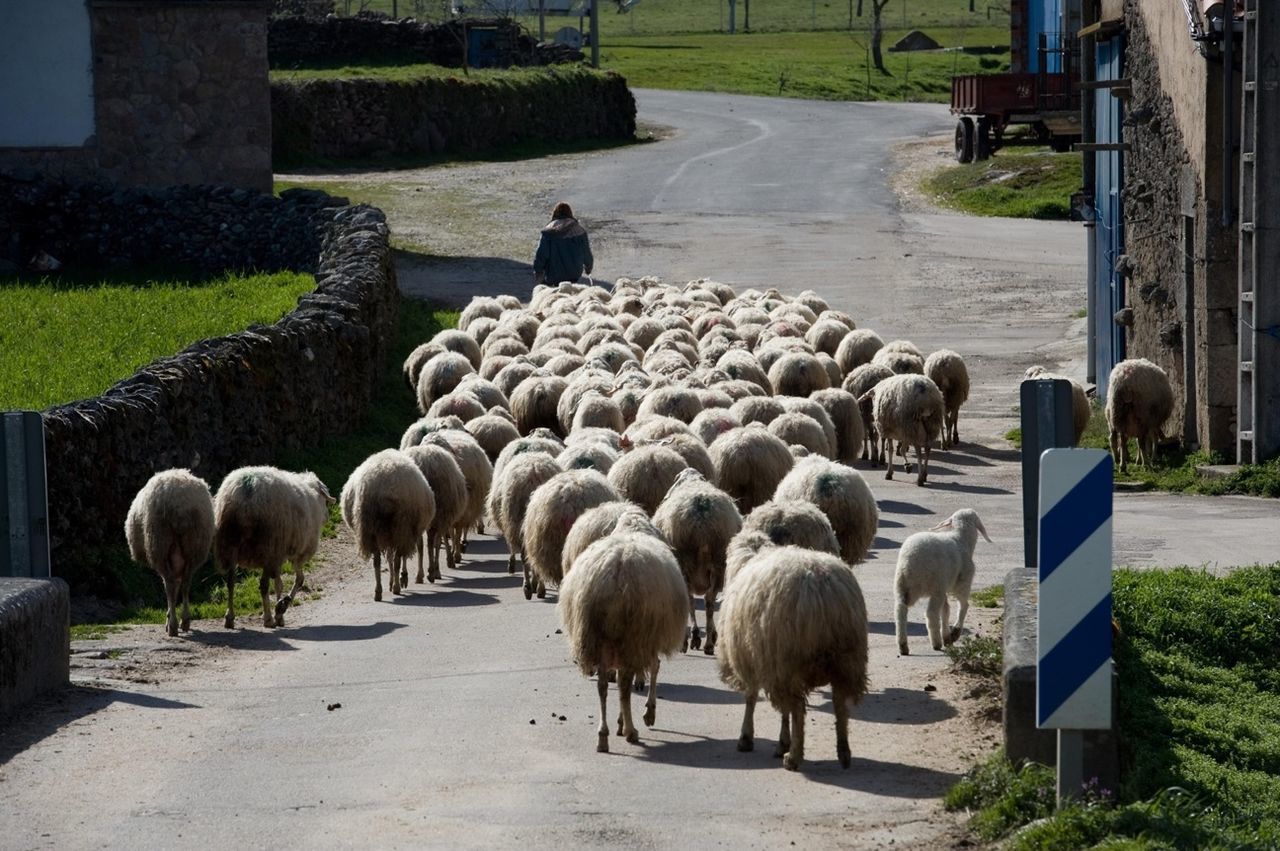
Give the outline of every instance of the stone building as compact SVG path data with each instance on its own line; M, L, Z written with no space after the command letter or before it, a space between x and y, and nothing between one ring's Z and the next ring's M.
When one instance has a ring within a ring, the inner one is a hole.
M1252 355L1241 353L1242 277L1251 275L1256 254L1260 273L1274 282L1276 266L1251 249L1243 266L1239 246L1252 235L1254 211L1248 181L1241 183L1241 141L1250 124L1242 119L1242 100L1254 96L1244 84L1244 2L1201 0L1087 0L1082 34L1087 61L1085 85L1094 93L1086 120L1086 189L1091 192L1097 233L1090 238L1092 295L1098 306L1090 321L1092 364L1103 396L1105 371L1122 357L1145 357L1166 369L1177 396L1174 415L1164 432L1196 446L1235 458L1241 436L1240 460L1253 461L1276 452L1253 453L1252 437L1256 404L1280 420L1280 371L1259 374L1260 385L1243 387L1252 377ZM1260 335L1263 358L1279 356ZM1271 438L1259 445L1277 447Z
M29 171L76 180L101 179L123 185L223 184L265 190L271 187L271 121L267 55L267 0L5 0L0 5L0 171Z

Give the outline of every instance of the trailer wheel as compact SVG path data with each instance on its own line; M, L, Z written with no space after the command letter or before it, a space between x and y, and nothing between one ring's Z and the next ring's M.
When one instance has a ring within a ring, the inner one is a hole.
M955 159L961 163L971 163L974 158L974 145L975 135L973 119L965 115L957 121L955 132Z
M1063 153L1070 152L1072 148L1072 139L1068 137L1056 136L1051 136L1049 140L1049 145L1052 151L1059 153Z
M974 157L980 161L990 158L994 150L992 140L990 120L984 116L976 120L975 129Z

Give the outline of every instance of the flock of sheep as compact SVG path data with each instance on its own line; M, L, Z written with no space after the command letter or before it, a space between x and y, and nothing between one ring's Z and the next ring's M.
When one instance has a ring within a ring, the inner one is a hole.
M556 586L561 620L578 667L599 679L598 750L608 751L607 684L615 679L622 699L617 734L636 742L629 692L647 679L646 725L654 724L659 659L691 646L717 656L723 680L747 697L739 750L753 746L753 709L761 690L784 718L778 751L791 770L802 762L806 694L823 685L833 689L839 761L848 766L847 709L867 691L868 613L853 569L872 546L879 518L875 497L852 463L860 457L888 471L915 449L918 485L926 483L931 445L958 442L958 413L970 390L964 360L948 349L925 356L910 342L885 342L810 291L790 299L774 289L738 292L702 279L680 288L649 279L620 279L612 291L573 284L536 288L527 306L510 296L473 298L457 324L416 349L403 366L424 417L407 428L399 447L371 455L352 474L341 491L341 511L363 557L374 559L375 599L382 600L382 562L386 562L391 594L404 592L413 555L418 583L439 579L441 551L450 570L462 560L470 531L494 525L523 564L526 599ZM193 574L211 550L228 584L227 628L234 626L233 587L238 566L260 567L264 626L278 626L303 579L302 565L314 554L332 497L315 475L254 466L230 472L214 497L205 483L184 469L158 473L137 495L125 526L133 556L161 574L168 599L168 633L190 629L187 598ZM908 536L899 553L894 586L898 648L905 655L908 607L926 599L928 634L935 650L958 638L964 622L982 522L966 508L935 528ZM286 560L295 566L293 591L284 595L279 571ZM705 632L698 627L694 596L704 599ZM960 605L952 625L949 595Z

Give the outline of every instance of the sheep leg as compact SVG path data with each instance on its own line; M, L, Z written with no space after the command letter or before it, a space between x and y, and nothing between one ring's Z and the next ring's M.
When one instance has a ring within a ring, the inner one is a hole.
M643 720L647 727L652 727L656 722L657 678L660 665L659 660L655 659L649 669L649 674L648 693L646 701L646 708L643 716Z
M740 735L737 746L739 752L748 752L754 750L754 713L758 695L754 691L745 695L745 702L744 713Z
M267 628L274 628L275 624L272 612L272 607L269 598L269 593L271 585L271 579L267 569L263 568L260 578L259 588L262 600L263 612L263 625Z
M959 443L958 430L958 422L959 410L957 407L952 413L951 430L952 434L951 443L953 447Z
M537 583L537 587L536 596L540 599L545 598L546 594L546 589L545 582L540 578Z
M620 695L621 711L621 727L619 734L624 736L628 743L635 744L639 743L639 734L634 725L632 714L631 698L632 682L634 678L634 672L627 670L619 670L618 686Z
M909 606L905 600L898 600L896 607L896 636L900 655L907 656L909 652L907 636L908 634L908 616Z
M228 629L233 629L235 616L234 608L236 568L236 564L231 564L226 567L225 581L228 607L225 614L224 625Z
M786 712L781 712L781 725L777 743L774 753L774 758L780 758L790 750L791 739L790 714Z
M422 584L425 576L424 569L424 543L422 537L419 537L417 544L417 550L418 570L415 579L415 584Z
M881 456L885 463L887 468L885 477L887 481L892 479L894 458L893 454L892 439L881 437Z
M927 443L922 446L917 444L916 451L918 470L917 486L922 486L925 484L928 472L928 464L931 452L931 446Z
M523 574L524 578L523 585L523 590L526 600L532 599L534 588L534 583L530 566L527 560L522 558L523 566Z
M848 769L851 764L851 754L848 737L849 706L847 697L843 689L833 687L833 702L835 713L837 752L838 759L842 768Z
M305 577L303 568L299 565L294 567L294 579L292 587L287 597L278 595L275 611L277 626L284 626L284 615L297 595L303 588Z
M515 573L516 565L516 554L514 548L509 557L508 567L508 571L509 575L513 575Z
M400 593L404 593L405 589L408 584L408 557L397 554L395 557L399 567L399 577Z
M694 649L700 649L702 644L702 636L698 628L697 623L695 601L693 594L689 592L689 612L692 625L691 631L686 637L685 646L686 651L690 645Z
M375 577L375 593L374 597L375 601L382 601L381 564L381 554L375 551L373 559L373 565Z
M597 666L597 687L600 706L597 730L598 740L597 751L603 753L609 753L609 731L607 720L608 673L603 656Z
M179 625L181 630L185 632L190 631L190 613L189 600L190 592L194 571L186 573L181 585L181 591L183 607L182 617Z
M957 594L959 606L958 616L955 625L951 628L948 636L949 640L948 643L954 643L961 637L964 621L967 614L969 592L966 588L963 594Z
M789 748L783 759L784 768L794 771L799 769L803 761L804 751L805 719L806 706L803 697L793 705L790 719L791 725L791 739Z
M715 628L714 619L715 600L718 590L713 579L713 583L704 597L707 640L703 649L706 655L713 655L715 651L715 646L718 635Z
M927 607L927 625L928 635L933 649L941 651L943 647L942 636L942 619L947 606L945 594L930 597Z
M176 611L176 606L180 583L163 576L162 581L164 587L167 604L166 627L166 635L173 636L178 636L178 623Z
M390 578L391 592L395 596L403 593L403 588L401 580L402 576L402 558L397 554L393 552L388 552L388 561L391 566L391 580Z
M1113 459L1113 464L1120 467L1121 472L1125 472L1125 467L1122 461L1120 436L1116 429L1112 428L1109 433L1109 441L1111 452Z

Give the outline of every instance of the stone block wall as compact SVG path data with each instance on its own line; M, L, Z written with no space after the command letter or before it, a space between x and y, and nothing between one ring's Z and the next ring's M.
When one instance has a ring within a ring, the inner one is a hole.
M635 135L636 101L621 75L572 68L547 70L502 80L456 77L395 81L373 79L315 80L272 83L273 144L277 165L324 160L376 157L437 155L453 152L475 153L523 142L563 142L590 139L627 139Z
M1127 334L1128 356L1148 358L1167 371L1175 392L1175 412L1163 430L1166 436L1189 436L1198 446L1234 457L1237 380L1237 246L1234 226L1222 226L1222 128L1211 117L1220 114L1221 69L1195 51L1184 30L1176 34L1187 49L1173 52L1164 43L1164 12L1153 20L1147 0L1127 0L1126 75L1131 79L1132 93L1127 109L1124 204L1126 252L1132 271L1127 283L1127 303L1134 308L1134 322ZM1194 346L1194 377L1190 384L1185 380L1188 346ZM1184 416L1189 391L1191 396L1189 428ZM1198 101L1192 106L1178 104L1189 97Z
M95 136L82 148L0 149L0 172L33 169L45 175L73 180L106 180L125 185L224 184L268 191L271 185L270 133L271 123L267 57L267 0L90 0L93 49Z
M508 48L509 65L537 65L534 39L520 32L518 26L508 20L476 21L451 21L440 24L423 23L412 19L392 20L372 15L323 17L291 15L273 17L270 21L268 35L268 52L272 68L304 67L318 62L330 65L397 62L434 64L449 67L461 67L464 63L467 26L496 27Z
M297 308L275 324L200 342L172 357L156 361L97 397L44 411L51 534L55 574L75 580L102 546L121 543L124 517L134 495L155 471L184 466L214 484L236 466L272 462L276 454L352 428L365 414L397 326L399 301L386 221L381 212L368 206L341 206L323 193L295 190L278 198L227 188L197 187L161 191L31 185L8 191L0 183L0 198L10 197L0 214L20 223L25 243L45 248L72 267L171 264L212 274L227 269L296 269L316 273L316 290L300 299Z

